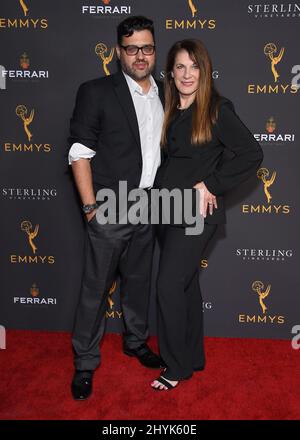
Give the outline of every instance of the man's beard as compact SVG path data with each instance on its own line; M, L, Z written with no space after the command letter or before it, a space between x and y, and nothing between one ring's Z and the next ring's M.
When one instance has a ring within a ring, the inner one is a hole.
M143 80L149 77L150 76L152 71L153 71L154 65L151 67L149 67L149 63L147 62L145 63L147 66L146 70L139 72L140 71L134 69L134 67L129 66L125 63L120 60L122 69L125 73L129 75L133 80L138 81Z

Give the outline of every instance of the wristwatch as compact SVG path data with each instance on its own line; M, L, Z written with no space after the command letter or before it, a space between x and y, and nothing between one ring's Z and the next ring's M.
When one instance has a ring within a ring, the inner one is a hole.
M82 206L82 209L85 214L87 214L98 208L98 204L96 203L94 204L86 204Z

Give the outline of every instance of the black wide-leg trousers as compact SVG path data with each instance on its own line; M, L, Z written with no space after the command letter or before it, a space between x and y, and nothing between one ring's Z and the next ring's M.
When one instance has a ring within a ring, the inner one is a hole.
M205 224L203 234L191 236L185 235L185 228L170 226L161 226L162 230L159 233L161 252L157 284L158 306L158 335L160 354L168 369L162 375L168 379L178 380L190 377L195 369L203 368L205 363L203 324L202 299L199 282L199 271L200 263L205 247L216 231L218 225Z
M130 349L136 348L148 339L148 311L154 238L153 227L149 224L115 224L99 225L95 215L87 225L84 258L84 271L79 302L77 307L72 339L74 354L74 362L76 370L93 370L99 366L101 358L99 344L105 331L106 313L108 302L108 293L119 271L120 277L120 285L121 303L125 329L122 342Z

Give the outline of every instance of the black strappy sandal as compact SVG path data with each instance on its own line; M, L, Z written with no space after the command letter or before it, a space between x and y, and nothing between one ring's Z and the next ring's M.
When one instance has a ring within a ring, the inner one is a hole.
M152 387L153 390L160 391L167 391L176 388L178 386L179 382L175 385L173 385L161 376L154 380L156 380L166 387L167 389L162 388L161 390L160 387Z

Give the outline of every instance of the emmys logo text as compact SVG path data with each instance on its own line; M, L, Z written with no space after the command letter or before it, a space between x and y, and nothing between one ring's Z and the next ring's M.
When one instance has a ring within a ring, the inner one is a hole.
M268 312L270 307L269 304L270 300L271 288L271 284L265 285L262 281L258 280L253 282L251 287L252 292L256 295L257 301L260 308L261 314L256 314L240 313L238 316L238 322L241 324L246 324L250 325L253 324L276 325L280 325L285 323L285 317L281 315L277 314L271 314Z
M15 2L18 6L18 10L17 14L23 18L18 17L10 18L6 18L0 17L0 28L11 29L23 29L21 30L30 29L38 29L43 30L48 28L48 22L47 18L31 18L31 0L20 0Z
M216 20L211 18L204 18L200 10L200 0L185 0L185 17L167 18L165 22L165 26L166 30L175 30L179 29L184 30L202 30L206 29L213 30L216 28Z
M22 220L20 227L21 231L23 231L25 235L28 248L30 249L32 254L28 255L10 254L10 263L15 264L55 264L55 259L53 255L42 255L38 253L38 244L39 224L35 224L34 228L30 220Z
M269 83L261 84L248 84L247 92L250 94L297 94L299 87L297 83L295 83L295 78L292 78L291 82L289 83L282 81L281 76L281 62L283 58L284 60L285 48L283 47L277 48L274 42L266 43L263 49L263 53L265 56L266 61L269 65ZM271 84L271 79L273 80Z
M275 181L277 177L277 171L270 172L267 168L260 168L257 172L257 178L261 181L262 185L263 193L267 204L259 204L255 205L245 204L242 205L242 214L273 214L277 215L282 214L289 214L291 210L290 206L286 204L276 203L277 204L270 203L274 201L273 200L272 192L271 188Z
M50 152L52 147L50 143L41 143L33 142L36 137L34 134L34 129L36 117L35 109L31 108L30 110L23 104L21 104L16 107L15 112L16 116L19 118L20 122L19 126L22 130L23 138L27 141L26 143L8 142L4 142L3 147L4 151L6 152L21 153L19 152L28 153L33 153Z
M114 319L116 318L120 319L122 316L122 311L120 310L116 310L115 306L115 302L113 299L113 295L116 291L117 287L117 283L118 282L114 281L108 293L108 309L106 312L106 318Z

